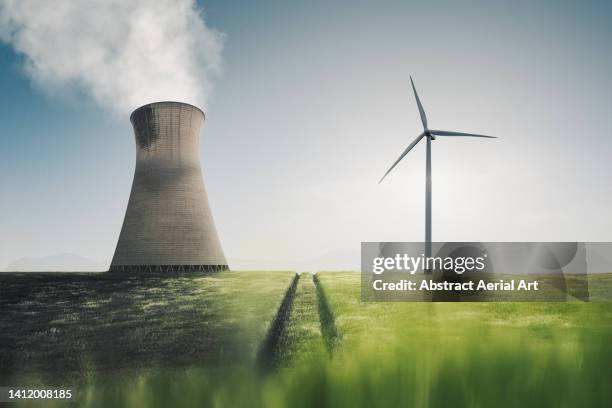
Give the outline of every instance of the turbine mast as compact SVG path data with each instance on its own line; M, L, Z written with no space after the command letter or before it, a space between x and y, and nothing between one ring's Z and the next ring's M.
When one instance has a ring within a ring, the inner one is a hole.
M426 259L431 257L432 241L432 211L431 207L432 199L432 190L431 167L431 136L427 134L426 155L426 191L425 214L425 255ZM427 268L423 271L427 274L431 274L433 270Z

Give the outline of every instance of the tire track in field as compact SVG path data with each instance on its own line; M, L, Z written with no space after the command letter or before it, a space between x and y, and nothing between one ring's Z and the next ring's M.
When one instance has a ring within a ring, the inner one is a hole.
M335 317L330 306L323 286L319 279L317 274L313 274L313 281L316 289L318 304L318 309L322 335L325 343L326 348L331 358L332 357L335 349L340 342L341 336L335 324Z
M257 368L263 371L269 371L279 366L282 358L280 347L280 339L282 338L287 326L291 312L300 276L297 272L288 288L276 314L269 327L267 333L257 354L256 363Z

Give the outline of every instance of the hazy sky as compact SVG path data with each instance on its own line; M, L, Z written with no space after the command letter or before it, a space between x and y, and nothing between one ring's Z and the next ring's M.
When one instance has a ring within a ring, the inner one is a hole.
M586 2L405 2L312 1L306 2L204 1L206 25L223 36L222 63L207 101L208 118L202 134L201 154L205 181L217 227L227 257L243 267L272 263L294 267L304 260L314 268L326 268L329 262L357 269L360 241L421 241L424 234L424 144L414 149L380 186L376 182L421 129L417 108L410 89L409 74L413 76L432 128L498 135L498 140L440 138L433 142L433 238L437 241L612 241L612 182L612 2ZM0 55L0 269L17 258L69 252L110 264L123 219L135 165L134 139L129 119L88 96L40 88L23 69L23 58L10 44L1 44Z

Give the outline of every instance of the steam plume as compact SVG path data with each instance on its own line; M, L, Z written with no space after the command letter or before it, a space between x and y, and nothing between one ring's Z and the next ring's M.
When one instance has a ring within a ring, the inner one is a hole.
M204 107L211 88L211 81L220 71L223 34L207 26L195 0L61 0L57 1L23 0L0 0L0 39L10 44L23 57L24 71L31 80L49 92L61 90L83 93L105 109L123 115L143 104L163 100L176 100Z

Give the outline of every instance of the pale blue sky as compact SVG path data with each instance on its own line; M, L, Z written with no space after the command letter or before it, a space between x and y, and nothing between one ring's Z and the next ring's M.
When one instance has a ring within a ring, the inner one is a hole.
M432 128L499 135L500 140L436 140L433 145L433 234L436 241L612 241L612 217L610 213L612 160L612 5L608 2L435 2L362 2L350 1L272 2L204 1L207 25L225 33L222 76L217 79L207 107L208 119L202 134L202 159L205 181L219 233L228 259L273 261L287 267L331 253L335 263L357 268L360 241L418 241L423 239L424 185L424 147L417 147L380 186L376 181L421 129L409 82L412 73ZM40 90L22 73L20 56L4 43L0 48L0 269L17 258L71 252L108 264L113 254L130 191L135 159L133 134L128 118L105 112L85 96L68 98ZM309 263L314 268L326 268L324 261Z

